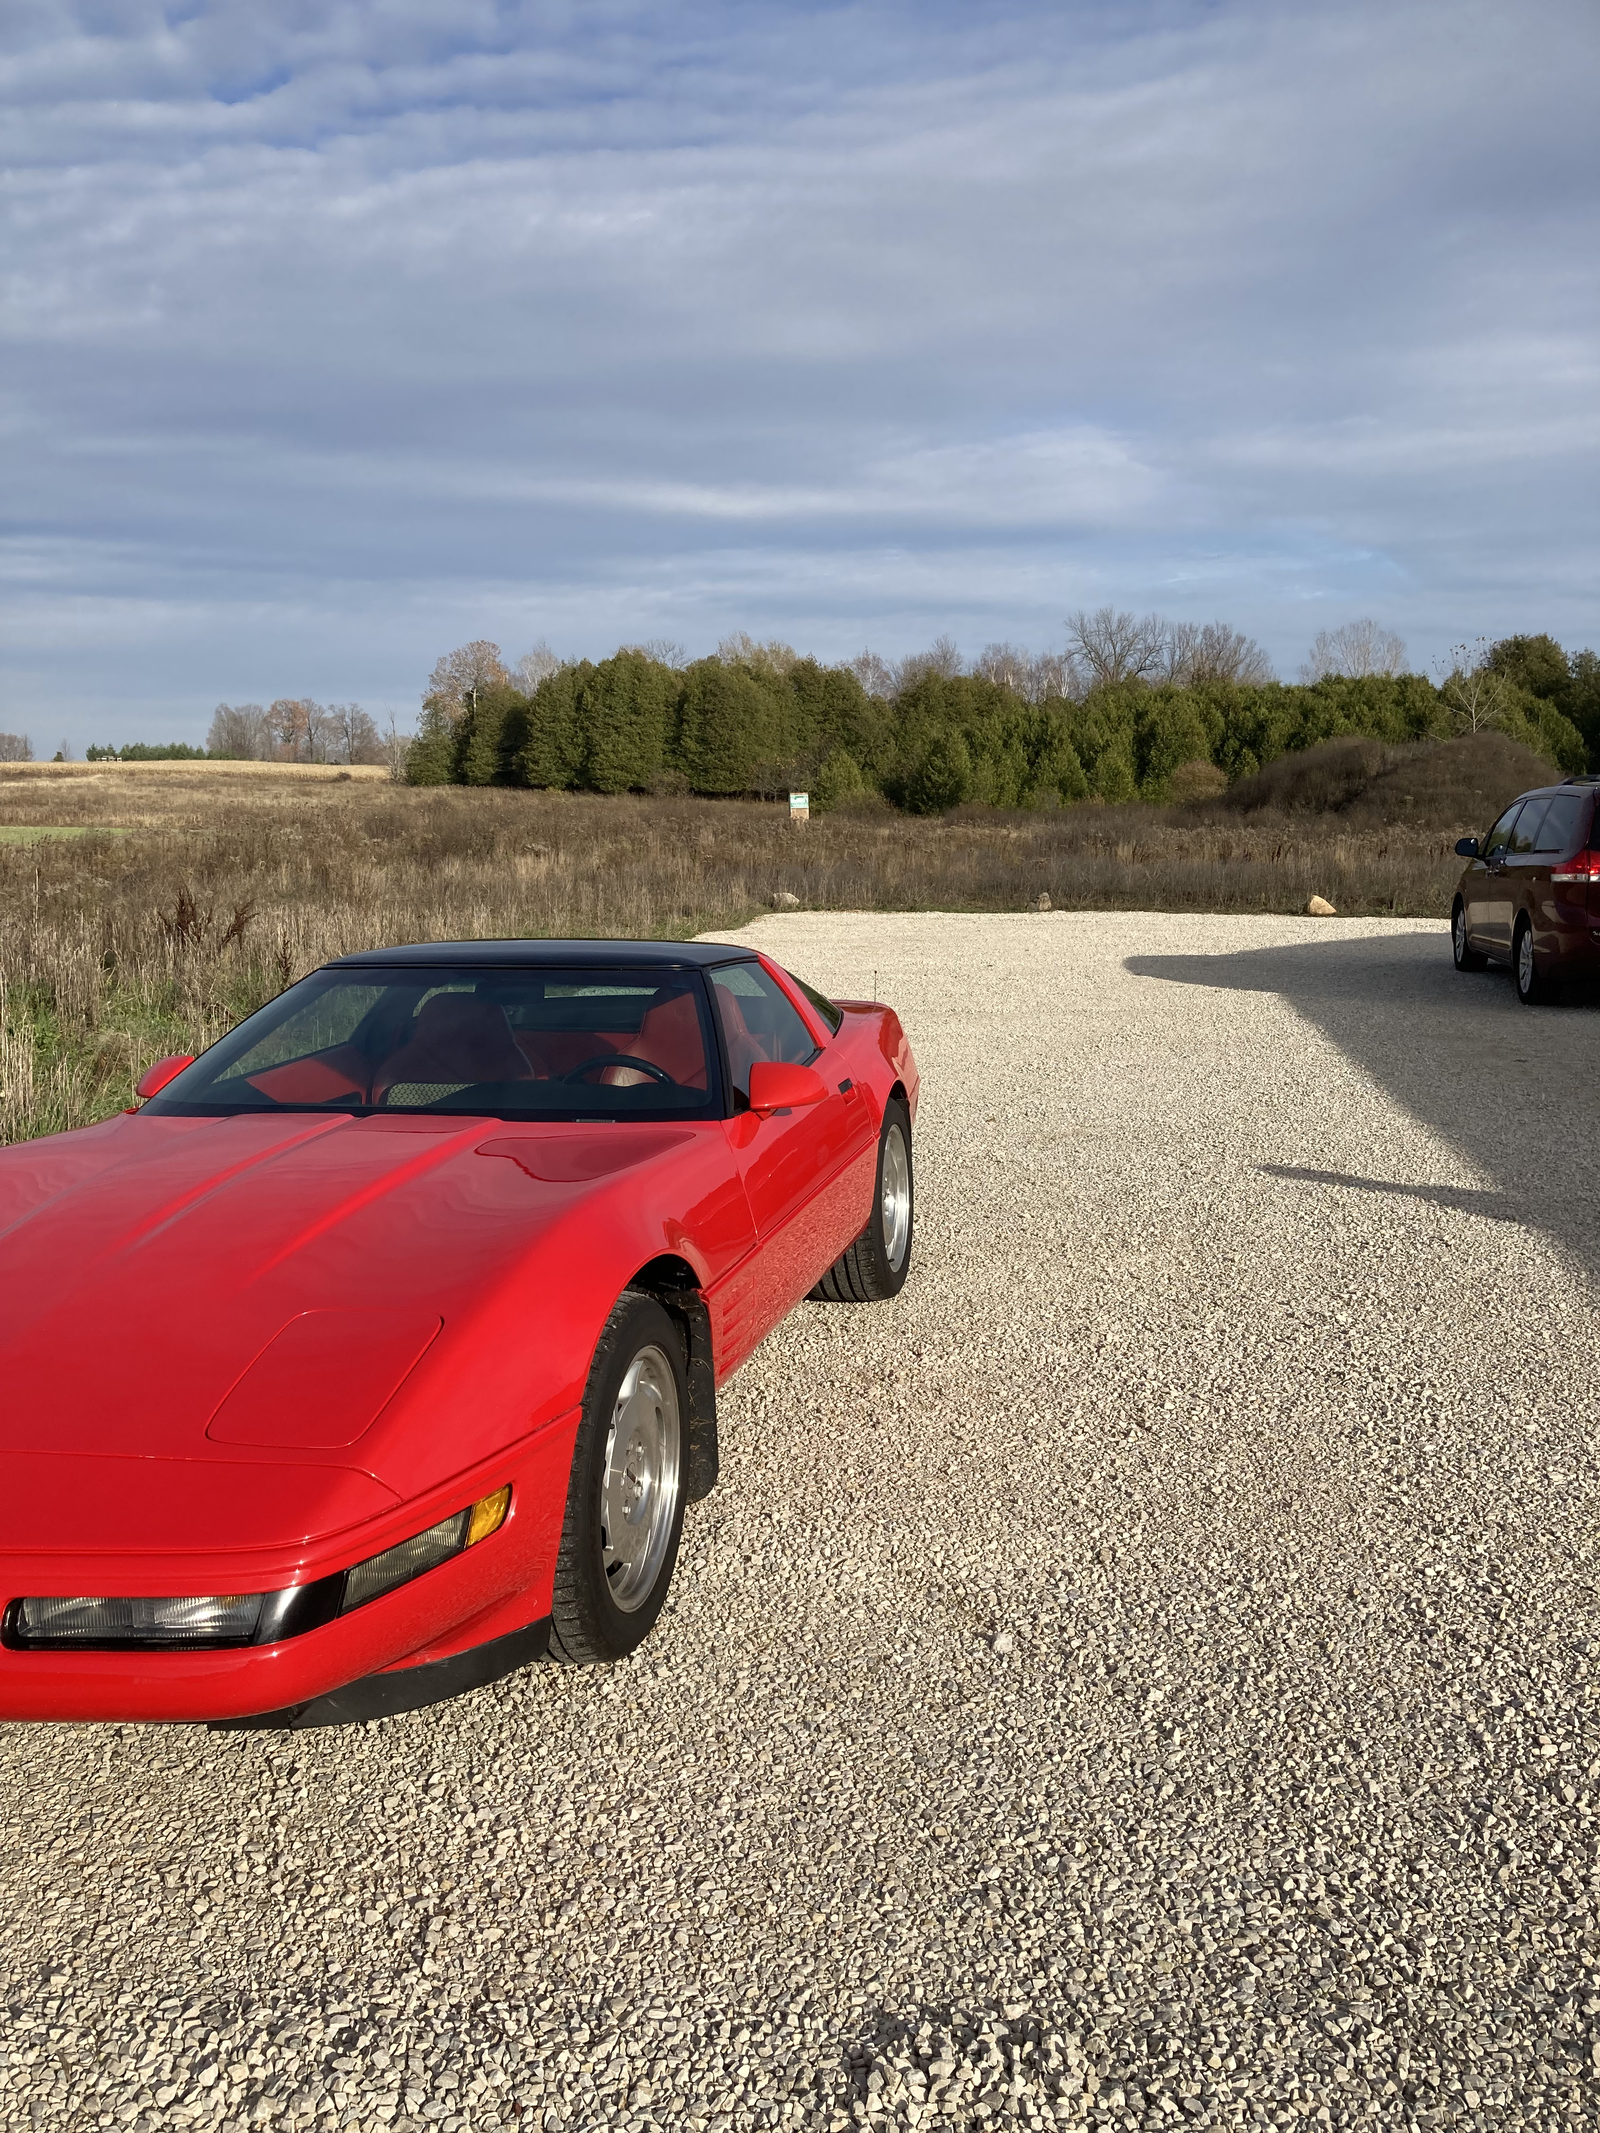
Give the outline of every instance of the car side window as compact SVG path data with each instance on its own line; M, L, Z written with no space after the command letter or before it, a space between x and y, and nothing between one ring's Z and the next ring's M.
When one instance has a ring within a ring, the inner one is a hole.
M1563 854L1573 849L1578 839L1579 822L1585 802L1581 793L1574 793L1553 796L1539 828L1538 834L1530 848L1536 853Z
M1508 852L1514 855L1526 854L1539 849L1539 833L1550 806L1549 797L1540 796L1527 801L1518 817L1507 845Z
M1498 820L1486 835L1483 843L1481 856L1487 858L1498 852L1502 852L1507 848L1513 825L1523 804L1519 798Z
M727 1049L731 1076L737 1096L748 1103L750 1067L758 1061L809 1064L819 1049L800 1015L775 982L757 964L748 962L718 967L709 972Z

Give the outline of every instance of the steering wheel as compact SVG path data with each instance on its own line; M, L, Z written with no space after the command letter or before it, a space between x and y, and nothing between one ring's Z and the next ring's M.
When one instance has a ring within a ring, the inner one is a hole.
M644 1072L659 1082L671 1086L677 1086L672 1076L655 1063L633 1055L607 1053L590 1058L560 1077L562 1083L575 1082L587 1072L598 1067L625 1066Z

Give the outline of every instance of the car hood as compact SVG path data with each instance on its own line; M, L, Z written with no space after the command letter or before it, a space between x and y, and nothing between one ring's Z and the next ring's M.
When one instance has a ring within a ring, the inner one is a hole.
M274 1407L295 1406L295 1430L278 1433L280 1458L380 1472L361 1436L420 1359L443 1348L439 1329L467 1330L512 1271L576 1216L597 1177L660 1154L690 1137L680 1131L607 1128L608 1138L552 1129L513 1132L492 1120L278 1114L212 1119L135 1116L0 1152L0 1455L271 1462Z

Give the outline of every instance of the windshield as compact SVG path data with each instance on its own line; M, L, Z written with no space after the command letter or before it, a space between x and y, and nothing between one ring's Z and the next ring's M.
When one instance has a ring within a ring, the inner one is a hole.
M325 969L290 989L207 1052L144 1108L161 1113L212 1115L272 1109L473 1113L506 1118L683 1118L721 1115L721 1096L703 986L693 970L542 967Z

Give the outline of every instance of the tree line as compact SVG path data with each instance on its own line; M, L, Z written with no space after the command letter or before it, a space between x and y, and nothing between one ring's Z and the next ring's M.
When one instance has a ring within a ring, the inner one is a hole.
M1281 683L1258 646L1224 624L1181 625L1108 609L1072 617L1067 650L1040 656L993 644L968 667L947 638L895 666L871 654L829 667L782 644L730 638L710 657L690 661L674 646L624 647L605 660L560 661L542 645L511 669L485 639L456 649L436 665L405 765L409 782L766 796L804 788L820 809L878 800L924 814L972 801L1006 807L1203 797L1283 754L1349 733L1403 742L1496 726L1570 772L1600 761L1600 660L1589 650L1570 656L1549 636L1520 636L1458 649L1436 679L1407 670L1403 643L1367 619L1320 635L1298 683Z
M391 747L369 713L356 703L323 705L309 698L275 700L271 705L219 703L211 721L205 753L217 759L343 764L380 764L391 760Z

